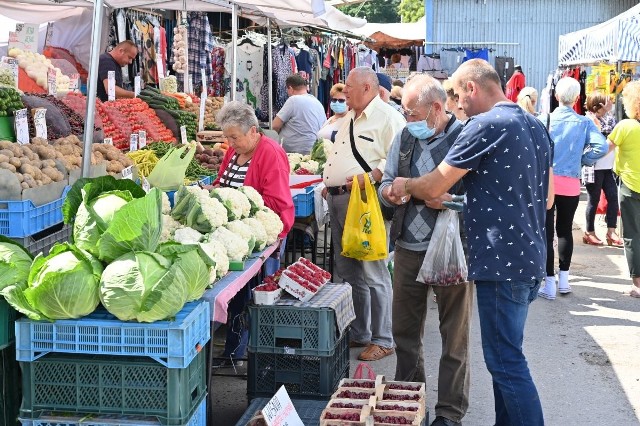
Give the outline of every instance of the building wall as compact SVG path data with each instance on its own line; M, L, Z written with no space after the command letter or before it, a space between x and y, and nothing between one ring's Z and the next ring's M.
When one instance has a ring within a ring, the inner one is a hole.
M433 10L433 23L428 22L427 37L432 33L433 39L428 41L440 43L460 43L460 47L492 48L489 59L493 65L495 56L504 56L513 57L516 64L520 64L527 79L527 85L535 87L540 91L546 83L547 75L557 69L558 57L558 37L563 34L590 27L612 18L639 3L638 0L445 0L425 0L425 8ZM456 47L457 45L436 45L432 46L434 54L444 47ZM484 44L481 42L510 43L517 43L517 45Z

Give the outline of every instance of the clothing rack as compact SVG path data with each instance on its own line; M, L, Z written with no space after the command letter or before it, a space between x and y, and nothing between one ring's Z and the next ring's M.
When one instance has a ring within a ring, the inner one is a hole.
M134 16L147 15L152 15L160 19L165 19L165 16L161 13L150 10L139 9L134 7L128 7L126 8L125 9L125 13L132 12L133 17Z
M443 51L464 52L465 48L461 47L451 48L443 48L445 47L441 48L441 51ZM477 51L479 50L486 49L490 52L493 52L497 50L492 48L479 47L475 47L474 46L467 48L470 50Z

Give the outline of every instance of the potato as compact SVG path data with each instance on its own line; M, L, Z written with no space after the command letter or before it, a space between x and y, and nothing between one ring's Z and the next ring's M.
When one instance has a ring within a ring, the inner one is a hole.
M21 185L22 189L29 189L29 187L28 183L23 181L20 185Z
M15 173L16 171L16 167L13 165L9 163L0 163L0 168L8 170Z
M19 158L13 157L7 161L18 169L21 165L22 164Z
M13 157L14 155L12 150L8 149L3 149L1 150L0 151L0 155L3 155L9 158Z
M17 173L15 174L19 182L22 183L24 180L24 178L22 174L21 173Z
M0 163L6 163L10 162L10 157L7 156L3 154L0 154Z

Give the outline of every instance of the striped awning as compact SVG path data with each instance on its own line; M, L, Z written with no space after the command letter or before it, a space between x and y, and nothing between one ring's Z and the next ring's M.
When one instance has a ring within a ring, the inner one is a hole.
M640 4L601 24L585 29L559 36L559 65L570 65L596 63L605 61L610 62L625 61L640 62Z

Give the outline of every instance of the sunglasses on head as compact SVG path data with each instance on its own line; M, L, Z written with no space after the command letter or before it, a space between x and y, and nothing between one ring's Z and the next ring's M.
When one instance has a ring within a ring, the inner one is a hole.
M341 99L331 98L331 102L344 103L346 102L346 99Z

